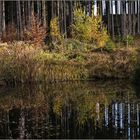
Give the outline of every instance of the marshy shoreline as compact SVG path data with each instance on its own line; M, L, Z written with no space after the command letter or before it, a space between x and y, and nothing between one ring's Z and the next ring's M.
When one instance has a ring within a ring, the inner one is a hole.
M116 80L118 79L133 80L139 75L138 71L139 67L139 49L134 47L125 48L127 47L117 48L110 52L104 51L100 51L96 50L88 52L89 51L74 51L54 52L50 52L38 47L33 47L35 46L22 42L18 42L8 45L1 45L0 50L0 85L7 85L11 84L15 85L28 83L28 84L48 82L51 83L56 82L69 81L84 80L111 79Z

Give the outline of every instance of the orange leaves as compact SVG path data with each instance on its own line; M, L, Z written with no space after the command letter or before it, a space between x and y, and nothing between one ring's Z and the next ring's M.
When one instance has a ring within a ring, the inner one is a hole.
M42 45L46 36L46 30L42 25L38 18L32 13L31 22L32 23L28 24L25 30L24 35L24 40L29 42L30 43L35 45L36 46Z

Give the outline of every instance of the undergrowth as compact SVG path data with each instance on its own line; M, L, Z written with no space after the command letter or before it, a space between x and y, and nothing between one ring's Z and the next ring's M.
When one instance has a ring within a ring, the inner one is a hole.
M21 83L44 82L53 82L73 80L85 80L97 78L133 78L137 62L137 50L134 48L122 48L112 52L105 52L107 51L102 52L98 51L93 52L71 51L70 50L63 52L53 52L45 51L37 46L37 48L30 44L21 42L17 43L14 43L0 48L0 74L1 80L3 80L7 83L15 83L13 84Z

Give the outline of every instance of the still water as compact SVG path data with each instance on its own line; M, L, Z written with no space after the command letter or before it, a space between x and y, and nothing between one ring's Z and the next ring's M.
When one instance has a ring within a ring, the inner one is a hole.
M19 138L17 139L30 138L65 138L63 139L70 138L104 138L108 139L119 138L123 138L127 139L134 138L140 138L140 105L139 88L125 81L120 81L116 82L110 81L102 81L98 82L72 82L42 85L36 85L28 87L18 87L14 88L10 87L0 87L0 138Z

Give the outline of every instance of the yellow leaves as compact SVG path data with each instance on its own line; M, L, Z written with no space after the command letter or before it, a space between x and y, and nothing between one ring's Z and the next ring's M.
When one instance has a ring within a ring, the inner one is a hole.
M57 96L59 97L56 97L53 108L53 111L59 116L61 116L62 111L63 103L64 102L62 97L61 96Z
M102 28L102 31L96 36L97 38L97 46L101 47L105 47L104 46L109 39L109 35L108 37L107 32L105 28Z
M50 23L50 33L53 40L54 41L60 41L62 37L59 29L58 22L58 17L56 17L52 19Z
M80 21L82 22L85 16L84 15L82 10L80 9L75 9L74 14L74 19L76 23Z
M109 37L108 37L106 28L102 26L102 20L100 16L94 16L90 17L90 16L84 14L84 12L80 9L76 9L74 12L74 24L72 25L73 33L72 32L73 37L81 41L88 43L94 43L99 47L104 47Z

